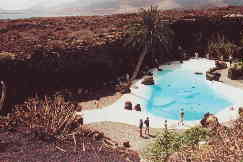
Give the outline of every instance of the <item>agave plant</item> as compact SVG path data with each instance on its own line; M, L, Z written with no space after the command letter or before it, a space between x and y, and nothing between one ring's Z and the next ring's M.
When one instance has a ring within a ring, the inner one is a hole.
M77 130L82 124L82 116L77 114L77 112L80 112L77 105L64 101L64 98L56 96L54 100L47 97L43 100L36 98L30 99L23 104L24 105L19 105L15 107L15 112L11 116L9 121L8 127L13 125L14 122L16 125L21 124L29 128L40 129L39 133L44 132L45 134L59 138L64 137L69 134Z
M159 7L155 7L151 6L150 8L146 9L141 9L141 10L140 14L142 18L142 22L137 22L139 23L132 24L128 31L128 36L129 36L126 42L125 41L125 46L131 47L136 49L141 52L140 56L137 63L136 67L132 76L130 79L133 80L137 77L146 54L152 54L152 58L156 58L155 52L157 48L161 48L159 49L165 53L163 54L168 54L170 50L172 47L172 43L174 34L172 30L170 29L168 24L164 24L160 22L160 12L158 8Z

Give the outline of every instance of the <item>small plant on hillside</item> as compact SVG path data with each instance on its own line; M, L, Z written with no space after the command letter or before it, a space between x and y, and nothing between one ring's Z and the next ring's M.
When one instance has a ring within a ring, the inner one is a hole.
M243 44L243 30L241 30L240 35L240 42L239 43L242 48Z
M223 35L217 34L212 37L212 38L208 43L208 52L214 57L221 57L223 56L224 58L228 58L228 57L233 55L235 50L237 47L237 45L233 44L233 43L226 39L225 38Z

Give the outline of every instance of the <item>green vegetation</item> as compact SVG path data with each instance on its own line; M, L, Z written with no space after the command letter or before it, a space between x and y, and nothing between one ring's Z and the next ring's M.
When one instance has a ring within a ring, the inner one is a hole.
M215 34L209 42L208 45L208 51L211 55L212 56L215 58L221 57L223 56L224 58L228 58L228 57L233 55L235 51L235 50L237 47L237 45L233 44L233 43L226 39L225 38L223 35L217 34L216 35Z
M145 155L147 159L153 162L170 161L191 161L195 162L210 161L223 161L227 162L236 161L242 161L243 145L243 135L242 137L243 122L242 118L239 119L232 122L230 127L227 127L220 124L215 127L209 128L207 129L199 127L194 127L183 132L179 133L172 131L166 131L161 134L158 138L152 145L146 149Z
M207 129L199 127L193 127L193 128L186 130L183 135L184 135L184 137L185 143L195 148L195 146L199 146L198 145L201 140L207 140L209 136L209 133Z
M151 147L148 153L146 154L149 156L150 160L157 162L158 160L158 162L164 160L162 161L166 161L166 160L170 154L177 151L181 148L183 144L183 140L182 136L181 136L175 132L164 131L159 137L158 137L156 141Z
M179 151L183 148L187 147L188 146L192 146L193 148L198 145L200 141L204 141L208 139L209 135L209 131L207 129L199 127L193 127L181 133L178 133L174 131L169 131L165 130L162 134L158 136L156 141L150 146L148 148L145 153L145 156L150 160L154 162L167 161L169 156L175 152Z
M130 47L134 48L141 52L140 56L133 74L131 78L131 80L133 80L137 77L146 54L151 54L152 57L155 61L157 58L156 53L159 52L155 50L159 49L164 54L168 54L172 47L172 42L174 34L172 30L169 27L169 26L160 22L160 10L156 7L151 6L150 8L146 9L141 9L140 15L143 21L136 24L132 24L127 33L129 37L128 38L124 45Z

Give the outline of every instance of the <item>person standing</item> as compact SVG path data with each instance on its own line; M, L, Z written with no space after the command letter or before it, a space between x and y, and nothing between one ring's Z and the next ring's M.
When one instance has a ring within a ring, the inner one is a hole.
M229 62L231 67L232 61L232 55L229 56Z
M169 121L165 120L164 124L164 128L167 132L168 128L168 122Z
M206 55L207 60L208 59L210 59L210 54L208 52Z
M180 111L180 125L182 125L183 127L184 123L184 110L182 108Z
M139 124L140 133L140 137L142 137L142 133L143 125L143 121L144 120L140 119Z
M145 130L145 134L148 134L149 136L149 126L150 120L149 122L149 118L148 116L144 122L145 126L146 126Z
M199 56L198 52L195 52L195 57L197 60Z

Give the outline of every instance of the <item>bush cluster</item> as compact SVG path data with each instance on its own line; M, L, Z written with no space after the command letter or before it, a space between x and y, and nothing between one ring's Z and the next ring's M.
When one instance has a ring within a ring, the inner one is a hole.
M149 146L145 152L145 156L150 160L154 162L156 162L167 161L168 157L175 152L176 152L185 147L190 146L194 148L198 145L200 141L204 141L208 139L210 135L208 129L199 127L193 127L181 133L178 133L174 131L170 131L166 130L161 133L157 138L155 142Z

